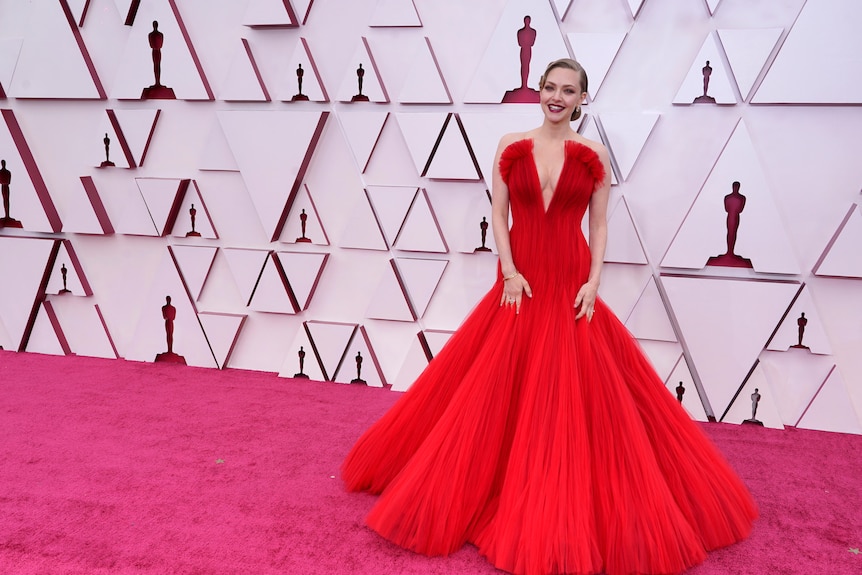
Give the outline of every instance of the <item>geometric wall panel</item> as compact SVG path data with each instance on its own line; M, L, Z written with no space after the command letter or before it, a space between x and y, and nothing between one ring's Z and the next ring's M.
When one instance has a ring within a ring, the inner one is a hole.
M329 257L329 253L287 252L275 252L289 285L289 292L297 313L308 308Z
M471 103L502 103L508 92L511 101L519 101L517 97L523 94L525 102L538 102L538 83L547 63L568 54L554 11L548 2L537 3L526 0L510 0L506 5L470 83L463 101ZM525 47L519 46L519 35ZM525 66L521 67L523 55Z
M608 238L604 261L617 263L648 264L640 239L634 226L631 214L624 196L617 204L608 218Z
M187 289L194 300L198 300L214 263L218 248L208 246L174 245L168 247L173 257Z
M329 240L321 221L320 216L307 184L301 187L294 200L279 241L286 243L329 245Z
M268 250L233 248L224 248L220 251L226 258L230 270L238 288L244 305L249 304L264 268L270 260Z
M92 298L68 297L49 295L45 303L53 309L71 353L83 356L115 359L119 357L112 339L108 331L98 305L94 305Z
M366 102L385 103L389 102L389 98L376 64L367 39L362 37L352 56L348 61L350 64L337 93L337 102Z
M425 170L421 176L436 179L465 180L480 180L479 167L466 141L466 135L459 119L456 115L450 114L444 126L442 134L436 143L432 156L429 160Z
M720 41L728 58L730 67L743 101L747 101L756 80L778 42L784 28L768 28L766 29L718 29L718 33Z
M389 112L362 111L341 112L338 116L345 135L349 143L361 172L364 172L367 166L385 124L389 116Z
M491 208L490 193L483 185L482 188L471 192L466 190L463 196L458 199L463 199L464 211L464 216L460 223L461 235L458 244L458 251L462 253L475 253L489 250L493 253L497 253L496 245L491 225ZM454 203L450 201L450 206Z
M441 72L429 38L426 36L413 55L406 80L398 98L399 102L403 104L452 104L452 98Z
M396 119L406 142L417 171L421 175L426 172L433 152L451 118L451 114L445 112L435 113L395 113Z
M337 244L340 248L347 248L377 250L388 251L389 247L380 225L377 220L371 204L371 200L366 191L361 199L354 203L348 213L348 219Z
M417 337L413 340L396 378L392 385L391 390L401 392L407 391L433 358L445 344L454 332L437 330L425 330L417 333Z
M722 0L706 0L707 7L710 15L714 15L717 8L721 1ZM631 2L635 0L630 0L630 2Z
M393 258L384 269L377 286L374 295L365 312L365 317L376 319L411 322L416 321L417 317L410 303L406 289L399 275L396 262Z
M24 38L11 83L5 90L8 97L25 98L105 99L105 95L79 34L77 27L67 16L72 16L64 2L34 2L29 4L26 26L19 31Z
M34 319L33 314L38 308L38 302L47 284L50 260L55 252L57 241L45 239L0 237L0 318L11 340L5 344L0 343L6 349L19 349L25 343L28 327Z
M226 101L269 102L271 98L262 78L248 39L242 38L241 43L235 50L230 68L219 93L219 99Z
M298 190L330 112L283 112L225 111L218 113L218 117L266 234L274 241L278 239L290 208L291 203Z
M742 383L778 323L799 290L799 285L791 282L770 282L662 276L661 280L706 394L713 410L719 415ZM715 302L715 305L703 305L704 302Z
M368 25L372 27L421 27L422 23L413 0L377 0L376 6Z
M736 98L732 89L729 74L725 67L722 51L712 34L705 39L699 52L693 61L673 101L674 104L710 103L715 104L736 104Z
M862 68L862 36L858 33L862 25L862 3L852 1L832 0L819 0L815 2L806 2L756 93L752 99L752 103L862 104L862 79L856 71ZM807 70L804 90L800 88L798 82L798 70Z
M607 138L613 149L613 155L623 180L628 179L630 173L647 140L659 118L659 113L638 113L634 114L614 113L602 113L601 118L601 124Z
M783 274L799 274L800 270L790 239L782 221L744 121L740 121L702 188L661 263L663 267L701 269L709 263L711 269L717 273L723 268L717 266L746 267L745 260L750 260L747 266L759 272ZM735 182L740 182L738 191Z
M650 340L668 342L676 342L677 338L669 319L668 314L655 282L655 278L650 278L645 289L631 313L625 322L626 327L631 331L634 336L640 340Z
M289 290L289 286L280 263L274 254L270 254L256 286L248 307L252 310L263 312L292 314L297 312Z
M183 237L213 239L218 239L218 234L215 228L207 206L204 201L196 180L191 180L180 200L179 206L171 224L171 234L175 237Z
M808 406L797 425L801 428L856 434L862 434L862 420L856 412L848 392L846 383L838 369L833 369L813 400Z
M329 102L329 97L321 78L318 69L311 53L306 39L301 37L297 43L291 56L285 60L285 68L279 86L279 101L298 101Z
M57 319L56 315L50 302L44 301L38 313L29 335L25 351L53 355L69 355L71 351Z
M784 429L784 423L776 403L776 394L777 388L771 383L775 376L770 373L770 366L762 362L758 362L745 384L736 396L734 401L726 407L720 405L721 411L716 413L719 421L729 423L740 424L744 421L751 418L754 406L752 396L756 391L760 396L757 405L755 418L763 423L764 427L776 429Z
M143 166L161 111L160 109L108 109L108 114L115 128L123 152L126 156L131 168Z
M219 367L223 368L227 367L243 326L247 318L246 315L229 314L206 312L200 312L198 317Z
M805 349L813 354L832 355L832 349L819 314L807 285L801 291L767 346L767 350L782 352L793 349ZM800 341L803 348L799 348Z
M13 75L20 53L21 46L23 42L22 38L1 37L0 40L0 98L6 98L11 87L11 83Z
M145 88L156 85L156 68L149 38L155 31L153 22L157 22L157 32L162 34L161 62L158 84L172 89L177 100L214 100L214 96L174 0L158 0L141 4L120 59L110 96L117 99L141 99Z
M608 72L627 35L627 32L613 32L611 33L568 33L567 37L575 58L589 73L589 97L594 100Z
M490 186L497 147L501 138L504 134L529 130L542 122L542 116L539 107L520 106L514 110L503 113L479 113L475 112L461 113L459 115L467 134L470 145L480 166L480 172L486 183Z
M344 361L354 362L354 357L347 358L348 348L358 328L358 324L320 321L306 321L304 325L309 335L314 352L320 363L326 381L332 381Z
M158 235L166 235L170 233L179 214L180 205L188 189L190 180L145 178L135 178L136 182L143 198Z
M862 246L862 209L857 204L853 204L841 224L836 231L823 254L813 270L817 276L834 277L862 278L862 257L860 257L860 246Z
M291 3L285 0L251 0L242 19L242 24L251 27L298 27L299 23L295 12Z
M645 0L627 0L628 5L631 12L632 18L637 18ZM708 3L712 3L716 4L721 0L707 0Z
M437 218L424 187L417 192L402 226L393 244L393 248L399 250L444 253L449 251Z
M811 354L799 349L793 349L788 352L765 351L760 355L761 362L766 364L771 389L775 395L774 401L785 425L796 426L807 408L834 368L834 361L831 357Z
M709 421L705 411L690 371L684 357L680 353L680 358L675 367L665 381L667 389L670 391L673 397L677 397L676 389L681 382L684 389L682 406L693 419L699 421ZM646 342L653 345L656 342ZM646 347L647 351L651 348Z
M348 345L346 354L332 380L341 383L359 383L352 380L361 378L369 387L382 387L386 386L386 380L366 331L363 326L359 326Z
M79 259L69 240L63 240L60 245L46 289L46 293L51 294L83 296L90 296L93 292L85 275Z
M5 165L6 175L9 179L9 217L20 222L24 230L43 232L61 232L62 226L59 215L34 157L13 111L8 109L3 109L2 114L5 121L0 127L0 158ZM4 207L0 204L0 218L5 217Z
M398 275L406 290L415 317L420 318L424 316L426 310L448 264L448 260L430 260L414 258L395 258L395 265Z
M185 364L193 366L215 368L219 367L197 315L197 309L170 253L166 250L155 273L147 294L144 298L138 323L125 355L127 359L138 361L153 362L157 355L167 351L167 326L163 314L163 309L167 304L167 297L171 298L170 303L175 309L175 313L172 351L185 359Z
M211 124L210 130L198 157L196 167L201 170L216 171L224 171L239 172L240 170L226 135L219 122L214 119Z
M305 323L297 332L291 344L285 348L286 354L278 373L279 377L292 378L296 375L302 373L309 379L316 381L327 381L313 347L307 327Z

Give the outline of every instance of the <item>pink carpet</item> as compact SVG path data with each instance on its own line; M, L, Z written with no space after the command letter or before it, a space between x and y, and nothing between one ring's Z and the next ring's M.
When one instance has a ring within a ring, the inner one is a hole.
M428 558L394 547L363 526L363 519L375 498L345 492L338 477L339 464L360 432L390 406L398 394L366 387L281 379L270 373L213 370L76 357L57 357L0 351L0 574L114 574L121 573L256 574L499 574L469 545L448 558ZM710 423L704 427L749 485L762 511L750 540L711 554L705 563L687 572L691 575L766 574L802 574L857 575L862 572L862 541L862 437L800 430L781 431Z

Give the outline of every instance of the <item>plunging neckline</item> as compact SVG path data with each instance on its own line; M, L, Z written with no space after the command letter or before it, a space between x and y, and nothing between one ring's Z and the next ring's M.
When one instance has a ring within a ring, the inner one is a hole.
M551 195L547 203L545 203L542 185L535 154L535 140L532 138L525 138L530 141L530 154L532 161L535 178L544 214L547 214L552 206L557 195L558 189L569 162L569 147L570 143L582 145L575 140L569 139L564 139L564 157L557 181L552 187Z

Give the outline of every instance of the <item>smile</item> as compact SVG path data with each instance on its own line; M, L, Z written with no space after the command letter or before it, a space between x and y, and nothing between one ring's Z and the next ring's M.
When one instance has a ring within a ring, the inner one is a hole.
M559 112L565 110L565 106L552 105L548 105L548 109L552 112Z

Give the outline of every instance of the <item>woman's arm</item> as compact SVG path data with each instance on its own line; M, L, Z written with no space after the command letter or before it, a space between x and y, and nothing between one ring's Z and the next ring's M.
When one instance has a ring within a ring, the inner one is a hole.
M607 149L603 145L596 150L605 170L605 178L591 196L589 210L589 245L591 257L591 265L587 282L580 288L575 301L575 307L579 308L576 319L586 316L589 321L592 317L600 280L607 240L607 208L609 196L611 177L611 168Z

